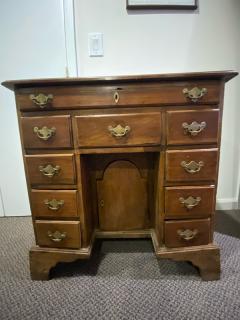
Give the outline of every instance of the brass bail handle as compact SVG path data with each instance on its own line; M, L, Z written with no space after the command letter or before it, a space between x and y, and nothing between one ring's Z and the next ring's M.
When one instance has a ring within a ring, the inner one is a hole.
M33 128L33 132L36 133L37 137L42 140L46 141L50 139L56 132L56 128L55 127L49 128L47 126L43 126L42 128L35 127Z
M33 103L41 108L45 108L51 101L52 103L53 98L53 94L50 94L46 95L42 93L40 93L35 95L30 93L29 98Z
M197 206L200 202L201 201L201 197L196 197L190 196L185 199L182 197L179 198L179 202L185 206L188 210L190 210Z
M199 161L198 163L194 161L191 161L187 163L186 161L182 161L181 164L181 165L185 170L187 172L191 174L195 174L195 173L199 172L204 165L204 162L203 161Z
M188 88L184 88L183 90L183 94L189 99L193 102L197 102L199 100L205 95L206 95L208 91L206 90L208 89L204 88L195 87L189 90Z
M39 171L45 176L49 178L52 178L53 177L60 172L61 168L61 167L57 165L58 166L53 166L52 164L48 164L44 166L39 166Z
M56 211L63 207L64 203L64 200L60 200L54 199L50 200L46 199L45 198L44 203L48 208L49 209L53 211Z
M191 229L186 229L184 230L181 229L177 230L177 233L180 237L181 238L187 241L194 239L197 235L198 233L198 229L190 230Z
M56 242L60 242L64 239L66 238L67 234L66 232L61 232L57 230L58 231L53 232L53 233L50 231L47 232L48 237L52 240L50 241Z
M112 126L108 126L108 130L111 134L113 136L117 138L120 138L126 136L129 131L131 130L130 126L126 125L128 126L123 127L122 125L118 124L118 125L114 127Z
M199 123L195 121L194 121L190 124L189 124L186 122L182 123L182 128L184 129L184 133L185 135L190 134L192 136L196 136L205 129L207 125L205 121Z

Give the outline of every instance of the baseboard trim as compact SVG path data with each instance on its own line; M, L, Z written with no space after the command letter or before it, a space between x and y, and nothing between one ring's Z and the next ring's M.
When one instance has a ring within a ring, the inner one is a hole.
M239 204L237 199L235 198L224 198L222 199L217 199L216 204L216 210L235 210L239 209Z

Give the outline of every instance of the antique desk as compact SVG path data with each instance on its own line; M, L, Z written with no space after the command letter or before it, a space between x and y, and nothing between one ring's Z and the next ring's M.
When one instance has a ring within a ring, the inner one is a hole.
M30 251L30 266L32 279L48 279L50 269L60 262L69 262L90 257L95 238L128 238L151 237L157 257L189 261L199 268L202 278L206 280L218 279L220 275L219 249L213 242L214 216L218 171L224 88L225 82L234 77L237 72L205 72L199 73L90 78L46 79L3 82L4 86L15 91L22 145L36 244Z

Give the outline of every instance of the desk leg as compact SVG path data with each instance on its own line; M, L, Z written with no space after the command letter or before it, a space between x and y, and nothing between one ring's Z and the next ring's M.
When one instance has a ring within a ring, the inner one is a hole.
M216 280L220 279L220 250L216 245L210 244L208 245L202 246L178 248L173 249L161 247L157 248L154 246L157 257L160 258L171 259L177 261L187 261L191 262L194 266L198 268L202 279L208 281Z
M49 280L50 270L58 264L56 263L65 262L73 262L80 259L86 259L90 258L92 247L90 247L78 250L70 250L52 249L48 248L32 247L29 253L31 280Z

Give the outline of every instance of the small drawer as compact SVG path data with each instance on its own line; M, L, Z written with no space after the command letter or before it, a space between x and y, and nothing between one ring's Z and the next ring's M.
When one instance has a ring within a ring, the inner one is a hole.
M170 145L193 144L204 144L217 143L219 134L219 110L215 109L211 110L198 111L196 110L186 111L167 111L167 144Z
M209 244L210 240L210 219L200 219L198 220L188 220L170 221L166 221L164 229L165 235L165 246L171 248L201 245L205 245Z
M135 146L139 145L143 146L150 145L159 145L161 141L161 112L156 112L152 113L139 113L121 114L89 115L76 117L78 132L78 147L97 147L120 146Z
M217 177L218 150L216 147L211 149L202 149L180 150L168 150L166 153L166 181L171 182L197 181L215 181Z
M38 148L52 149L63 148L72 148L71 133L70 116L44 116L42 117L22 117L21 120L24 147L29 149Z
M165 187L165 219L171 219L205 217L209 217L214 212L215 200L215 186L179 186L177 187Z
M36 217L49 217L49 218L53 217L57 218L66 217L66 218L71 217L78 217L77 202L77 190L31 190L31 201L32 215Z
M74 155L70 154L52 155L47 154L43 155L25 155L27 169L28 177L30 181L31 185L54 185L63 184L70 185L76 182L75 176Z
M115 98L116 87L100 85L84 85L79 85L64 87L59 86L57 87L45 87L27 88L21 89L16 92L16 97L17 105L21 111L46 110L59 110L87 108L100 108L108 106L112 106L116 105Z
M42 246L60 248L65 248L78 249L81 247L81 243L80 222L78 221L48 221L36 220L35 225L36 239L37 245Z
M115 81L115 85L110 85L103 82L96 84L92 81L92 85L88 85L83 81L81 85L68 86L67 89L63 86L53 87L49 86L47 87L41 86L33 88L21 88L16 91L16 100L18 108L22 111L43 110L60 110L86 108L119 107L147 105L145 106L164 105L172 105L183 104L187 105L196 104L217 104L220 99L220 81L207 81L203 80L193 81L178 81L170 83L164 83L155 81L151 83L144 83L131 81L131 84L126 78L126 82L120 81Z

